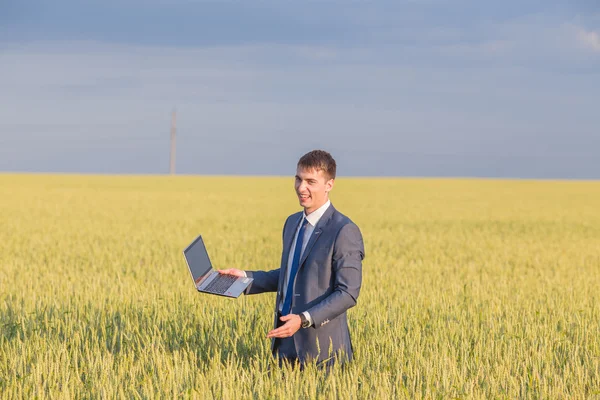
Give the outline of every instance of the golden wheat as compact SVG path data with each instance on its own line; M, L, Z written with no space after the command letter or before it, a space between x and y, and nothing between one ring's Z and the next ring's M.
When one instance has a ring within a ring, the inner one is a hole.
M362 291L357 306L348 312L355 353L354 363L326 374L310 366L304 372L278 369L270 356L266 334L270 327L274 295L249 296L234 300L199 294L194 289L180 251L201 232L216 268L270 269L279 267L282 225L286 216L298 210L291 178L227 177L94 176L0 174L0 397L8 398L372 398L600 398L600 182L339 178L331 198L336 207L354 220L362 230L366 247Z

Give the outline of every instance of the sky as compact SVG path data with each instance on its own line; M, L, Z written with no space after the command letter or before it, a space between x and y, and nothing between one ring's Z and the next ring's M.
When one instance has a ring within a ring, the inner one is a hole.
M493 2L457 0L217 0L0 0L0 171L130 174L168 174L171 112L177 110L177 174L293 175L298 157L314 148L329 150L337 160L339 176L409 176L568 179L600 179L600 3L595 0L562 1L512 0Z

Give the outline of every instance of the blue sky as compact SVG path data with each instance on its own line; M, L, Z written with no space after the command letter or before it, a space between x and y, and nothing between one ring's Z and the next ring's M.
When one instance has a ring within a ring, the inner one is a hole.
M170 112L175 106L178 111L177 172L189 174L293 174L298 156L314 148L328 149L338 161L340 176L455 176L600 179L600 6L589 0L575 2L533 1L478 2L472 1L279 0L234 1L182 0L28 1L6 0L0 3L0 171L78 172L85 173L164 173L168 171Z

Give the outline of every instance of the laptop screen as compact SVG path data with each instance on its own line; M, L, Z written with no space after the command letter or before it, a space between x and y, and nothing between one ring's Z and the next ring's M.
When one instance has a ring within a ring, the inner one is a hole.
M210 271L211 271L212 267L209 257L201 237L200 235L192 244L185 249L184 254L194 281L197 284L202 277Z

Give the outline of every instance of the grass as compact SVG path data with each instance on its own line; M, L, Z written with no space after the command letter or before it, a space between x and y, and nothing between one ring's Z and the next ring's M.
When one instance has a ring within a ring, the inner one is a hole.
M357 306L348 312L356 360L345 369L326 374L311 367L303 372L278 369L271 358L266 333L270 329L274 295L249 296L233 300L196 293L180 252L197 234L202 233L216 268L270 269L279 267L282 225L287 215L298 210L291 178L43 175L0 174L0 398L409 398L600 398L600 182L528 181L447 179L338 179L331 198L336 207L359 224L364 236L367 256L363 265L363 288Z

